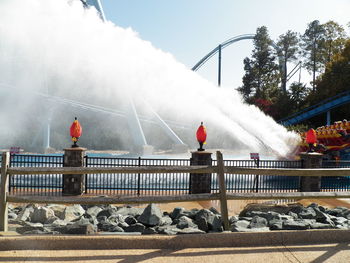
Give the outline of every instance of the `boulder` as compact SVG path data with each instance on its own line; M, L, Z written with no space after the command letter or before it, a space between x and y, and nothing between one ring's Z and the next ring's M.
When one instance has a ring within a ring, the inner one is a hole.
M184 213L185 209L181 207L177 207L175 208L174 208L172 212L170 214L171 219L173 220L178 218L184 215Z
M99 213L100 212L103 210L101 207L97 206L91 206L93 207L89 207L86 211L85 213L93 217L97 217L97 216Z
M144 210L142 214L138 217L138 221L143 224L147 226L158 226L163 216L163 214L161 210L154 204L149 204Z
M210 231L215 232L222 232L223 230L223 222L220 215L215 214L214 217L209 217L210 221L208 221L208 226Z
M108 218L113 215L116 215L118 210L115 206L109 206L99 212L96 217L99 218L97 217L106 216Z
M72 206L67 206L63 212L61 219L67 221L72 221L81 217L85 212L81 205L74 205Z
M165 215L167 216L163 216L161 219L159 224L160 226L165 225L171 225L173 222L171 218L169 217L171 216Z
M179 218L174 220L175 223L176 221L176 227L179 229L190 228L188 227L193 228L198 228L196 224L192 221L192 219L186 216L182 216Z
M31 217L32 212L34 212L34 207L33 205L29 205L27 206L18 214L17 221L26 221L30 220L30 215Z
M264 217L254 216L250 222L248 226L248 228L258 228L267 227L268 223L267 219L263 218Z
M250 221L244 220L239 220L235 222L234 222L232 226L232 232L243 232L248 231L248 227L250 223Z
M134 224L130 225L123 230L126 232L139 232L143 233L146 228L143 224L139 223Z
M205 234L206 232L201 230L197 228L188 227L190 228L186 228L177 230L177 234L179 235L180 234Z
M31 215L31 222L36 223L40 223L44 224L46 222L50 219L55 217L54 211L46 207L35 207L34 210Z
M285 230L305 230L310 228L310 227L309 223L308 223L303 220L294 221L290 220L286 220L288 221L283 221L282 225L282 229Z
M122 207L117 210L117 214L125 216L130 216L128 215L132 216L136 218L142 214L144 210L143 208L129 207Z
M150 228L146 228L142 233L144 235L157 234L157 232L155 228L151 227Z
M53 205L48 205L47 208L49 208L54 212L55 216L59 218L63 218L63 214L65 209L66 209L66 206L65 205L61 205L51 204Z

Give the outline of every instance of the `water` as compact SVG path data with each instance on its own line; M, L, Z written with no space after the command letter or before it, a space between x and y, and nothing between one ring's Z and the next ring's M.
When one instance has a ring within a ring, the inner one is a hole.
M206 125L208 134L206 148L222 148L247 152L255 152L275 156L286 156L295 148L297 136L276 123L255 107L244 104L240 95L234 90L226 88L218 88L180 63L170 54L160 50L147 41L140 39L135 31L129 28L122 28L109 22L103 23L93 9L85 10L79 1L55 0L2 0L0 4L0 70L2 77L0 88L1 104L0 121L7 124L0 129L0 145L26 145L30 139L37 145L41 138L39 131L47 119L51 119L52 139L55 146L62 149L69 139L67 130L74 116L78 113L84 129L81 141L87 148L109 147L113 149L131 149L130 131L124 118L69 107L53 101L44 99L42 94L47 94L112 109L118 113L127 111L131 98L142 120L150 120L142 123L148 143L160 148L169 149L172 143L163 131L151 122L154 116L153 111L167 121L183 141L192 148L197 148L195 136L195 132L201 121ZM35 92L40 95L32 96Z

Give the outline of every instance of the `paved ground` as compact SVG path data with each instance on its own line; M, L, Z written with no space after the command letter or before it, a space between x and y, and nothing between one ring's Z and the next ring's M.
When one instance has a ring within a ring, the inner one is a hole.
M277 262L311 262L315 263L328 262L332 262L341 263L350 262L350 248L349 244L341 243L339 244L327 244L307 246L292 246L284 247L280 246L272 247L234 248L211 248L170 250L164 249L160 250L156 249L138 250L52 250L43 250L29 251L25 250L19 251L4 251L0 252L0 262L73 262L77 263L82 262L86 262L90 263L97 262L121 262L125 263L140 262L158 262L175 263L184 262L195 263L218 262L222 263L229 262L239 263L260 262L272 263Z

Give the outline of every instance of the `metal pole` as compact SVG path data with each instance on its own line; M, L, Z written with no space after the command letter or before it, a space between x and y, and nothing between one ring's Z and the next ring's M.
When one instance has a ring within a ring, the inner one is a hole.
M220 43L218 51L218 87L222 86L221 85L221 54L222 46Z
M328 111L327 112L327 125L330 125L331 123L331 114L330 110Z

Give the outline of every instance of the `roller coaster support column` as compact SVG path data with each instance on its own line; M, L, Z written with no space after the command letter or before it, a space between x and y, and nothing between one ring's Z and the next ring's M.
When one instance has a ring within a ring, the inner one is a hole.
M320 192L321 184L321 177L317 176L302 176L300 179L300 192ZM303 168L321 168L322 166L322 160L323 154L313 152L311 153L301 153L300 156L303 163Z
M328 111L327 112L327 125L331 125L331 114L330 110Z
M221 85L221 54L222 46L221 43L218 47L218 87L222 86Z

